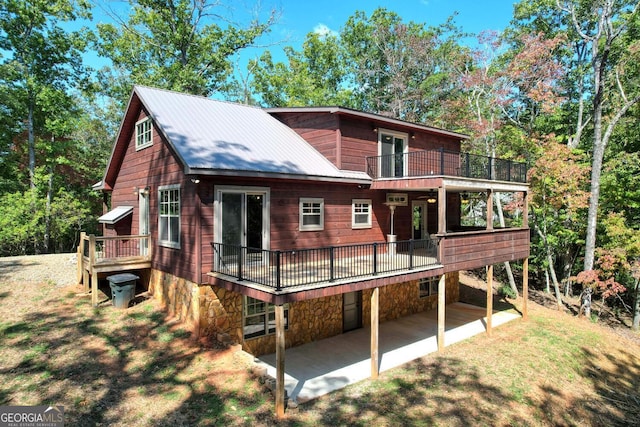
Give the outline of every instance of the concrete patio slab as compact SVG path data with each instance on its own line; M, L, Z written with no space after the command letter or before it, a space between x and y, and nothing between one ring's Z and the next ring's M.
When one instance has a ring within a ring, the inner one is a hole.
M285 385L289 398L294 401L305 402L371 377L370 346L370 328L366 327L326 339L287 349L285 353ZM431 310L379 324L379 371L383 372L437 351L437 310ZM456 303L446 306L445 323L445 347L482 333L486 332L486 309L463 303ZM509 311L493 312L492 323L495 327L520 317L520 315ZM258 363L266 367L268 376L276 377L276 353L259 357Z

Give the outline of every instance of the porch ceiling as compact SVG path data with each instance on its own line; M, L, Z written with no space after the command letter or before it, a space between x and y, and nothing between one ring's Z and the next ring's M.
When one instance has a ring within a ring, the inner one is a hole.
M448 191L455 192L460 192L464 191L473 192L483 192L489 190L496 192L527 192L530 186L526 183L521 183L490 180L481 180L473 178L442 176L429 176L427 177L412 177L381 179L374 180L371 186L371 190L408 191L427 191L443 187Z

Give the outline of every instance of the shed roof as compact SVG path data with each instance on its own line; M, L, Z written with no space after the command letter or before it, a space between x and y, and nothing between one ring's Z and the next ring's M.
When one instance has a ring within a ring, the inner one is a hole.
M224 174L248 176L279 176L291 178L367 182L372 180L363 172L340 170L293 130L260 108L215 100L208 98L136 85L132 97L138 97L183 164L187 174Z

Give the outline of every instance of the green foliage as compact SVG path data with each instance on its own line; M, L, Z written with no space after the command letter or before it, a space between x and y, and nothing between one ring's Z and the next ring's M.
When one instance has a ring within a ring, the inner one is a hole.
M231 58L240 50L250 45L269 30L276 17L273 11L265 21L253 20L244 28L229 24L230 20L223 11L226 6L217 1L203 0L192 1L186 0L159 1L155 0L130 0L131 12L129 17L118 24L98 24L98 52L112 61L113 66L101 71L101 80L105 81L104 91L122 104L129 98L132 84L143 84L201 95L208 95L228 89L227 81L232 69Z

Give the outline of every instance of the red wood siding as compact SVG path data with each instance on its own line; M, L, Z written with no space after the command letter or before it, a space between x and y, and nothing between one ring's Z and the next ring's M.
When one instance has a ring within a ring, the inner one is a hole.
M529 257L529 229L499 229L491 231L481 231L472 234L458 235L450 235L440 241L441 262L444 266L445 272L449 272L477 268L498 263L523 259Z
M136 189L148 188L150 209L149 214L150 229L153 245L153 254L152 267L199 283L196 273L199 261L195 258L200 249L195 247L198 223L195 219L199 201L195 195L196 187L184 174L182 168L154 125L152 146L136 151L135 144L135 126L131 130L122 163L114 182L111 200L111 207L130 205L134 207L130 229L125 230L120 227L105 231L105 235L124 234L131 234L135 235L139 233L139 204ZM158 186L180 184L181 220L181 249L168 248L158 245ZM136 121L143 119L147 114L141 110Z
M337 116L326 113L317 113L313 114L303 113L280 113L274 116L291 128L323 155L335 165L339 167L336 135L339 121Z
M308 112L278 113L273 115L293 129L333 163L342 170L366 171L366 158L370 156L378 156L378 132L383 129L407 134L409 151L433 150L442 148L447 151L460 152L460 140L452 137L416 131L409 131L407 127L390 126L352 117L328 113ZM440 167L438 162L436 170Z

